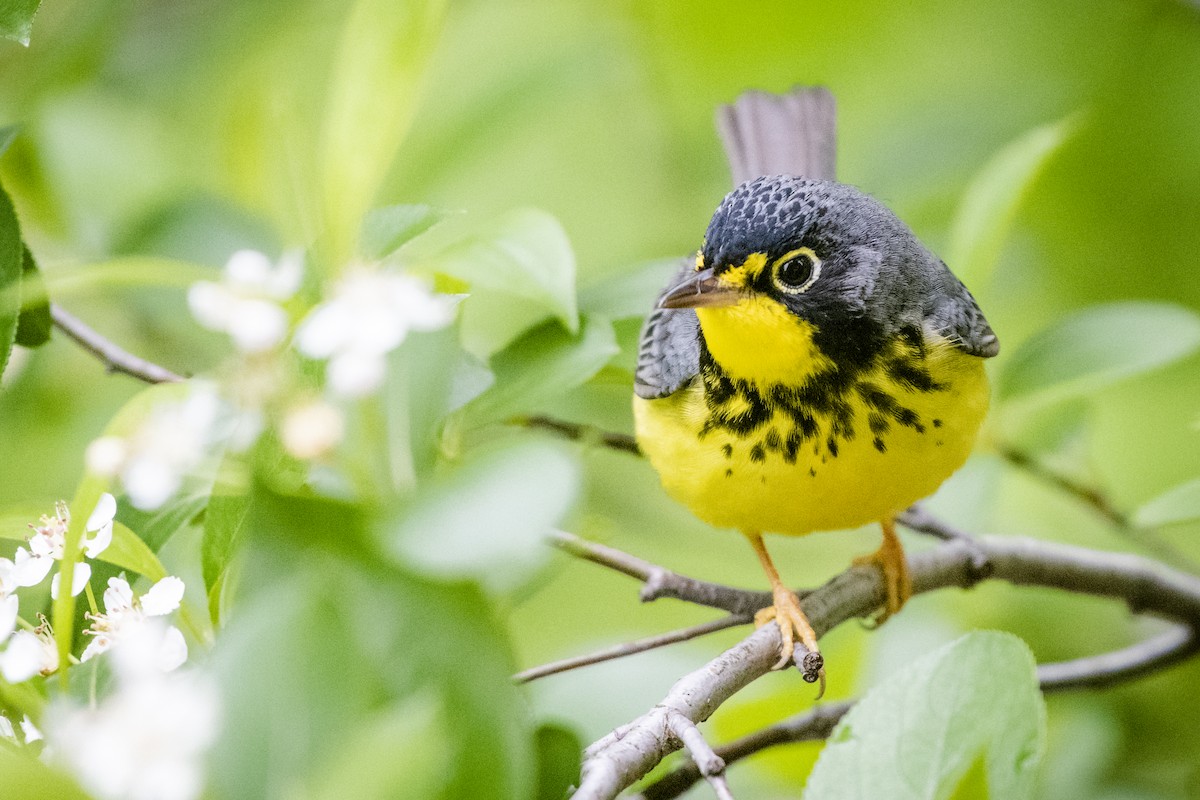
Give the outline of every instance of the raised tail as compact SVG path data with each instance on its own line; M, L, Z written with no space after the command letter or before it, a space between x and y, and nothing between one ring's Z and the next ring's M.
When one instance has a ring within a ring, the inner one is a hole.
M834 181L836 172L836 105L833 95L823 87L797 87L787 94L779 95L758 91L745 92L732 104L719 107L716 113L716 122L731 168L735 185L760 176L783 174Z

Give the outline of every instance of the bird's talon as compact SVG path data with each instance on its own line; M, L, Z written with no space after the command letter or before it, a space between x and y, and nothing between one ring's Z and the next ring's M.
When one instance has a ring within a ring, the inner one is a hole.
M853 562L855 566L865 566L875 568L881 573L885 587L886 597L883 609L869 622L864 622L864 626L870 629L877 628L901 608L913 593L912 583L902 546L895 532L894 523L888 519L881 523L884 531L883 541L879 549L873 553L855 558Z

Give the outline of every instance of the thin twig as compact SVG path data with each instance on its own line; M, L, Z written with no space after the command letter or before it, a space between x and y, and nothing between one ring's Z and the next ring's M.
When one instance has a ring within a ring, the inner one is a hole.
M1122 650L1077 660L1040 665L1038 671L1040 687L1045 692L1082 688L1104 687L1135 678L1187 657L1195 652L1199 641L1190 627L1176 626L1166 633ZM716 748L714 752L727 766L771 747L792 743L823 740L829 736L837 723L856 701L850 700L819 706ZM694 762L688 761L644 788L640 800L670 800L681 795L702 778L700 771Z
M991 569L991 577L1019 585L1036 585L1124 600L1132 610L1178 621L1192 631L1200 627L1200 578L1170 569L1140 556L1103 552L1018 537L980 537L972 541L957 539L910 557L910 572L916 594L946 587L970 588L982 579L977 562L981 552ZM576 800L612 799L680 746L674 737L663 735L663 713L670 708L697 724L705 720L727 699L771 668L781 642L776 625L764 626L702 668L681 678L654 709L588 748ZM1055 666L1060 674L1047 676L1059 686L1102 685L1160 669L1196 650L1192 638L1161 636L1129 649ZM848 570L805 597L801 606L819 636L846 620L868 614L884 599L884 584L877 570L859 567Z
M150 384L185 381L185 378L163 367L132 354L120 347L97 332L58 304L51 304L51 314L54 325L85 350L100 360L108 372L120 372Z
M1053 470L1029 453L1014 447L1002 445L996 451L1004 460L1046 483L1050 484L1080 500L1116 526L1125 528L1129 526L1129 519L1125 514L1113 506L1099 490Z
M854 701L842 701L820 705L751 734L715 748L713 754L722 759L725 767L770 747L791 743L822 740L828 737L838 722L851 707ZM685 763L644 788L639 800L669 800L681 795L702 778L701 771L693 760Z
M666 713L666 719L670 730L683 744L698 772L712 787L719 800L734 800L725 776L726 762L713 751L694 722L675 710L669 708Z
M567 532L555 531L550 534L550 544L579 558L601 565L642 581L641 600L647 602L663 598L673 598L726 611L736 615L748 615L773 603L771 592L750 591L695 579L678 574L608 546L590 542ZM808 592L801 589L797 594L802 597Z
M642 456L642 452L634 437L630 435L610 432L592 426L569 422L545 416L530 416L515 421L528 427L548 430L570 439L588 442L594 442L605 447L634 455Z
M1195 626L1175 625L1164 633L1123 649L1074 660L1040 665L1039 676L1043 691L1085 688L1104 688L1158 671L1200 652L1200 637Z
M1118 532L1169 563L1194 571L1200 570L1200 563L1166 539L1155 528L1135 526L1129 516L1115 507L1100 490L1056 471L1031 454L1010 446L1000 446L997 452L1008 463L1041 481L1064 492L1082 502L1111 524Z
M629 656L650 650L693 639L715 632L751 622L754 616L748 614L731 614L725 617L697 625L621 644L585 655L561 660L525 670L513 676L515 682L524 683L555 674Z

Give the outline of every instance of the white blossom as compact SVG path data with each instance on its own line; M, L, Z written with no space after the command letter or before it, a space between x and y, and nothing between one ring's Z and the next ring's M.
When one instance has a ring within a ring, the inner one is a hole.
M24 715L21 721L20 726L24 735L26 744L43 739L43 734L32 721L28 715Z
M356 397L369 394L378 388L384 376L386 354L401 344L410 331L431 331L451 323L456 298L435 293L427 283L413 276L359 268L351 272L334 287L331 299L315 308L303 321L297 333L296 346L304 354L313 358L328 360L327 380L334 392L342 396Z
M6 641L15 629L19 610L19 600L15 593L18 585L15 579L15 564L9 559L0 557L0 642Z
M112 650L116 690L91 709L62 704L49 708L46 720L46 741L55 758L65 763L86 790L101 800L193 800L201 794L204 785L203 758L218 734L220 711L217 687L202 674L186 670L166 674L152 665L163 635L157 619L126 637Z
M25 743L28 744L43 738L39 729L33 724L28 715L24 715L19 724ZM0 737L6 738L14 741L18 741L12 721L7 717L0 713Z
M110 578L103 598L105 613L87 615L93 624L84 633L93 637L81 656L81 661L86 661L108 650L123 639L142 636L148 626L158 632L158 644L153 656L154 663L163 671L172 671L186 660L188 649L181 633L176 627L150 623L150 618L164 616L178 609L184 593L184 581L172 576L160 580L140 597L135 596L128 582L122 577Z
M283 342L288 332L288 315L279 303L291 297L299 287L303 268L299 254L293 253L285 254L275 266L265 254L252 250L241 250L234 253L227 262L221 282L198 282L189 289L188 302L193 315L202 326L230 335L238 349L248 354L267 351Z
M151 410L147 418L129 438L103 437L92 442L85 455L88 470L98 475L120 478L131 504L142 510L153 510L163 505L181 486L184 478L204 460L209 447L219 434L218 423L222 408L221 401L213 387L202 384L193 387L189 395L178 401L160 403Z
M35 533L27 541L28 547L17 548L12 569L12 581L18 586L33 586L41 583L49 573L54 563L63 559L67 532L70 522L70 511L64 502L58 502L54 516L42 515L39 524L29 524ZM113 522L116 511L116 501L110 493L103 493L85 525L84 553L87 558L95 558L108 547L112 540ZM90 577L92 567L81 560L73 566L72 595L80 594ZM52 596L57 596L59 575L55 575L51 586ZM0 572L6 568L0 565Z
M281 440L286 451L296 458L306 460L318 458L328 453L341 442L344 432L344 421L340 411L328 403L317 401L299 406L288 411L283 420L280 432Z
M56 671L59 665L57 647L48 624L44 623L33 631L21 630L12 635L0 657L0 673L8 683L17 683L27 680L37 674L48 675Z

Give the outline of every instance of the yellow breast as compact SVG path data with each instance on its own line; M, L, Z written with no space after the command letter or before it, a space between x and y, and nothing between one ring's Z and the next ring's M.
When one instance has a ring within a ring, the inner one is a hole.
M689 387L657 400L634 399L637 439L659 473L666 491L713 526L797 535L814 531L852 527L886 518L931 493L967 459L987 409L989 393L982 360L924 334L896 337L873 363L851 376L813 349L810 332L798 319L787 335L799 338L786 348L772 348L767 357L745 342L771 342L746 330L760 322L779 332L778 320L767 320L772 309L748 309L742 303L738 337L722 337L724 320L701 320L712 357Z

